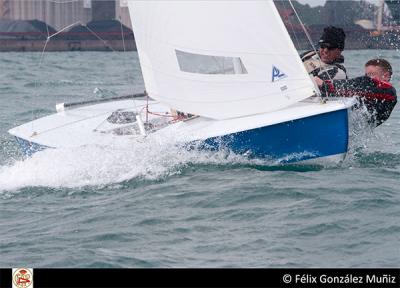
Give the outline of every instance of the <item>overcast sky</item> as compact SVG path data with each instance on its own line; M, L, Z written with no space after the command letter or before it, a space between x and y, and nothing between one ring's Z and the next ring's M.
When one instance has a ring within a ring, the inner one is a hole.
M308 4L313 7L316 6L323 6L325 4L326 0L299 0L297 1L303 4ZM372 3L377 4L381 1L378 0L367 0ZM352 1L350 0L342 0L345 1Z

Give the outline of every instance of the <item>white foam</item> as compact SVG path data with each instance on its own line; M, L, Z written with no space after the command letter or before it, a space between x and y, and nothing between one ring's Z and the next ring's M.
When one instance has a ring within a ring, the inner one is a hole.
M17 161L10 165L0 167L0 191L16 190L25 187L35 187L40 186L56 188L70 188L86 186L99 186L119 183L136 178L150 180L158 179L179 173L185 165L192 163L199 164L257 163L257 160L248 160L244 157L222 151L216 152L210 152L188 151L172 144L168 141L149 137L146 141L131 143L119 144L112 147L89 146L72 149L49 149L36 153L31 157L22 161Z
M349 118L349 145L347 154L345 160L343 164L345 166L350 166L355 164L355 155L361 150L368 149L369 144L373 143L376 134L374 128L373 124L367 122L372 117L364 106L352 111Z

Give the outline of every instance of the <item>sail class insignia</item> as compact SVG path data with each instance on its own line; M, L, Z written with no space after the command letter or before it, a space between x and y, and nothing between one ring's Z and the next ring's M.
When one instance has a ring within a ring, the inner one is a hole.
M274 66L273 65L272 72L272 82L275 82L287 77L288 76L284 73L280 71L281 70Z

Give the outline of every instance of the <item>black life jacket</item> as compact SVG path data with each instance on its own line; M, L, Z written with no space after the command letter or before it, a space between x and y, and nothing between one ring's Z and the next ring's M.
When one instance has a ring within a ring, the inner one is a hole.
M391 83L377 79L364 76L359 77L347 80L341 80L325 81L323 86L321 89L323 96L334 97L350 97L357 96L359 101L359 105L364 105L368 110L371 116L370 121L374 123L378 126L388 119L397 102L397 96L395 88L393 87Z

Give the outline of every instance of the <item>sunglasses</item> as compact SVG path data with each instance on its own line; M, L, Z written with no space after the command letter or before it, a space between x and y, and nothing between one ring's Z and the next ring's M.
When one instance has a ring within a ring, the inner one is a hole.
M329 50L333 50L339 48L337 47L333 47L329 44L326 44L322 43L322 45L321 43L319 47L322 49L326 49L325 48Z

